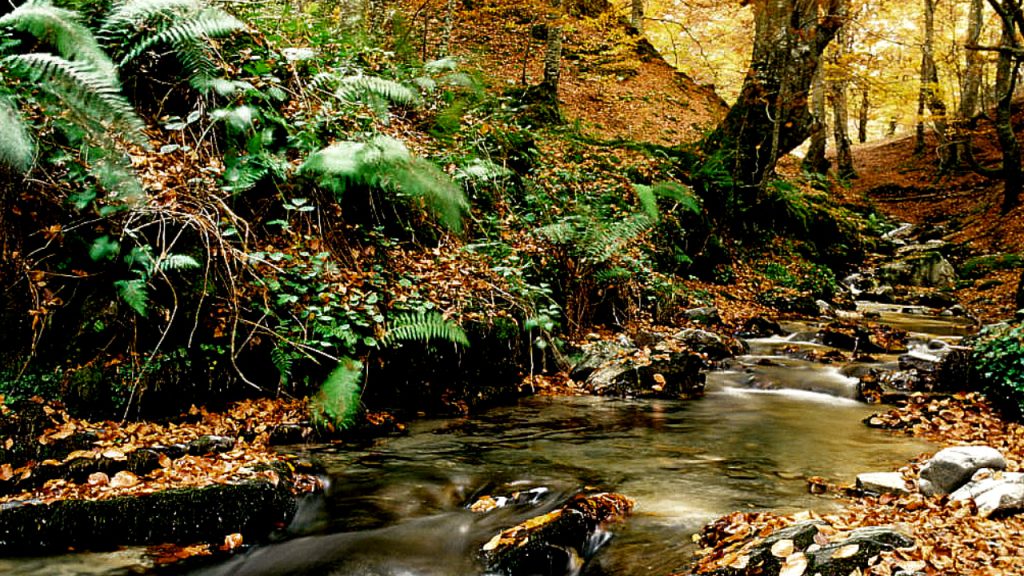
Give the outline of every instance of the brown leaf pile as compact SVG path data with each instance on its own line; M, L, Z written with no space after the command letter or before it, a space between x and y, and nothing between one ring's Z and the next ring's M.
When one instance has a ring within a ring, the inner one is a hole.
M1024 573L1024 544L1019 535L1024 533L1024 515L985 518L978 515L973 503L953 503L943 497L925 498L919 492L901 496L891 495L852 497L844 511L826 516L805 512L794 515L734 513L707 526L699 537L703 547L693 573L706 573L737 562L751 537L760 538L793 523L810 519L821 520L838 533L865 526L892 526L913 536L917 542L913 548L881 553L875 564L863 572L864 576L890 576L900 571L919 572L929 575L970 575L989 576ZM979 395L972 393L943 398L930 398L916 394L906 405L869 418L869 424L932 440L942 445L984 444L1000 450L1006 458L1009 470L1019 470L1024 454L1024 425L1001 420L993 408ZM920 464L913 463L901 470L906 477L915 477Z
M0 503L30 500L46 503L62 499L103 499L118 496L152 493L161 490L204 486L216 483L232 483L261 478L277 483L280 479L277 473L266 468L287 458L269 448L269 434L279 424L303 422L307 412L304 402L262 399L242 401L221 414L193 408L188 416L193 422L160 424L145 421L120 424L113 422L90 422L74 418L61 410L47 406L45 410L54 425L35 439L43 445L82 432L93 432L97 438L90 449L72 451L62 462L80 458L127 459L129 453L150 447L186 444L203 436L212 435L236 438L234 448L222 453L199 456L187 455L174 459L161 454L160 467L140 477L125 470L110 477L103 473L92 474L84 484L56 478L37 488L0 497ZM10 464L0 465L0 481L15 478L28 479L39 467L59 465L62 461L49 460L40 462L33 461L14 469ZM298 473L295 477L296 489L315 490L319 482L312 476ZM0 441L10 445L14 439L7 438Z

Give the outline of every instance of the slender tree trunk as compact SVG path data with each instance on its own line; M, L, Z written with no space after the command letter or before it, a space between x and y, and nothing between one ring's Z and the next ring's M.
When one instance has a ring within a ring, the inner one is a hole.
M842 179L856 178L857 174L854 167L848 128L849 121L847 91L847 83L844 79L833 83L831 88L832 96L834 142L836 149L836 162L838 176Z
M934 22L935 8L938 0L924 0L925 30L925 35L922 52L919 104L919 113L922 119L925 105L930 113L935 133L939 143L939 153L940 165L944 168L948 168L950 160L948 145L947 109L940 93L937 68L934 59ZM923 125L919 125L917 147L919 151L923 151L924 145Z
M802 163L802 171L812 174L827 174L830 164L826 157L827 137L826 107L824 85L824 66L819 66L812 81L811 92L811 108L813 116L813 122L811 127L810 140L808 151Z
M837 173L840 179L848 179L857 177L853 162L849 133L848 90L849 80L847 71L843 69L831 84L831 98L833 113L833 127L836 156ZM847 34L841 29L837 35L834 57L838 63L843 61L849 49Z
M1004 194L1002 209L1005 214L1018 205L1023 184L1022 179L1021 148L1012 125L1012 102L1016 86L1020 62L1008 50L1002 50L999 54L996 72L996 92L999 98L996 108L995 121L997 135L1002 151L1002 176L1004 180ZM1000 14L1004 23L1001 46L1008 49L1019 49L1012 14L1019 14L1019 7L1014 6L1012 0L1003 0L1003 13ZM995 5L995 0L989 2Z
M870 105L868 88L866 86L861 88L861 101L858 116L858 142L862 144L867 141L867 128L869 116L869 109Z
M982 80L983 65L984 61L978 50L967 49L965 57L964 84L962 91L963 95L960 104L959 114L962 121L969 122L979 110L979 96ZM979 44L983 27L983 0L970 0L966 45L970 47Z
M631 6L630 23L637 32L642 35L644 32L644 0L631 0Z
M438 58L444 58L450 54L451 39L454 29L456 14L456 6L457 0L447 0L446 5L440 45L438 49Z
M756 0L754 4L755 36L750 68L744 81L739 97L719 126L704 142L704 151L727 156L739 194L721 200L721 206L713 207L729 215L758 203L780 156L791 151L809 136L814 119L809 109L809 90L825 49L845 20L846 14L846 0Z
M542 87L553 95L553 99L557 104L557 96L561 67L562 41L561 10L562 0L550 0L551 12L548 17L549 21L546 26L546 43L545 48Z

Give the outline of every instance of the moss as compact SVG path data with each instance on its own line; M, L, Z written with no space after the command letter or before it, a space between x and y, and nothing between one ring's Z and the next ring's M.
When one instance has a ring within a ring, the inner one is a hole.
M1020 254L1012 253L980 256L968 259L960 266L960 276L966 279L976 279L981 278L994 271L1000 270L1024 268L1024 258Z
M0 509L0 553L20 555L62 551L68 549L109 549L128 544L145 544L167 542L184 543L200 541L221 541L226 534L241 533L246 541L258 541L289 521L295 510L295 500L283 482L277 485L267 481L253 481L234 485L217 485L200 488L172 490L132 497L122 497L96 501L68 500L44 504L7 505Z

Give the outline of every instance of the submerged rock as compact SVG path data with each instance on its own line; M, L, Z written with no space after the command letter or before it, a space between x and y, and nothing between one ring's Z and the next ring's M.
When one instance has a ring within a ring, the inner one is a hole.
M909 494L913 488L913 484L906 481L900 472L874 472L859 474L856 479L856 487L857 489L876 494Z
M996 449L986 446L961 446L939 450L922 468L919 474L919 489L924 496L946 495L967 483L977 471L983 468L1002 470L1006 468L1006 462L1002 454Z
M488 571L508 576L560 576L577 573L583 562L594 553L601 542L597 538L600 529L609 523L623 519L631 513L634 503L627 497L613 493L580 494L560 508L546 514L535 517L497 534L481 548L481 555Z

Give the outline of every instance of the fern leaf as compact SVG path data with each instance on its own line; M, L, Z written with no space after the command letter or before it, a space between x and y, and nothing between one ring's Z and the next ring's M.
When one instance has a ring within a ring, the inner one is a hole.
M446 57L428 62L423 66L425 71L431 74L438 74L442 72L450 72L456 70L458 66L458 61L451 57Z
M654 190L650 186L639 184L634 184L633 187L636 194L642 210L649 217L656 222L660 219L660 215Z
M420 101L420 96L413 90L398 82L379 77L369 76L349 76L340 80L338 89L335 93L337 98L350 102L365 101L368 97L375 96L383 99L392 104L406 106L417 105Z
M5 98L0 98L0 134L4 134L0 141L0 163L21 172L27 171L33 163L34 151L33 143L20 113L10 101Z
M537 229L536 233L543 238L555 244L565 244L577 239L579 232L577 225L576 217L568 217L560 221L550 224Z
M120 298L124 301L141 316L146 316L148 311L149 297L149 289L146 283L143 279L134 279L130 280L120 280L113 282Z
M270 355L272 363L279 373L279 381L281 385L286 385L290 380L292 373L292 367L294 358L293 354L290 350L285 348L280 345L276 345L271 351Z
M95 136L108 136L107 127L115 131L122 131L128 138L141 142L145 141L142 131L144 124L129 101L121 95L119 88L112 78L86 63L70 61L55 55L42 53L29 53L9 56L3 59L14 73L32 82L63 101L86 121Z
M0 18L0 27L5 27L30 34L54 48L59 55L69 60L77 60L88 63L100 73L112 78L116 78L116 69L113 63L100 47L91 31L79 22L77 14L72 11L56 7L44 1L29 1Z
M675 182L658 182L651 186L652 192L658 196L676 201L682 207L688 211L699 215L702 211L701 203L699 197L688 187Z
M469 341L463 329L455 322L444 318L439 312L433 311L413 314L401 314L396 317L391 328L382 340L385 345L389 345L399 341L416 341L428 343L433 339L439 339L469 347Z
M191 256L183 254L168 254L159 261L158 266L161 271L176 271L192 269L197 269L201 267L200 262Z
M507 168L491 161L479 158L475 158L459 169L459 176L463 179L476 182L485 182L503 179L513 174L513 172Z
M611 259L625 247L631 244L642 234L651 228L654 223L646 214L639 213L607 227L591 228L584 240L583 251L589 261L598 264L606 262Z
M462 233L464 215L469 209L469 203L462 187L453 182L450 177L436 165L426 159L416 158L393 171L390 176L390 184L403 194L422 198L426 207L443 226L456 233Z
M130 0L116 3L104 21L97 35L106 39L135 35L143 24L158 19L171 21L182 15L195 13L201 11L204 6L197 0Z
M120 65L124 66L153 47L166 44L176 47L183 47L194 46L194 41L226 36L232 33L245 28L244 24L233 16L217 9L207 9L194 17L169 27L156 34L148 36L134 46L121 58ZM188 70L188 64L183 62Z
M417 77L412 80L412 83L416 85L419 90L425 93L433 93L437 88L437 82L431 78L427 77Z
M343 359L322 384L320 390L313 400L311 406L314 420L320 422L328 422L338 428L344 429L351 425L359 407L361 390L360 383L362 372L362 364L356 360L348 359Z

